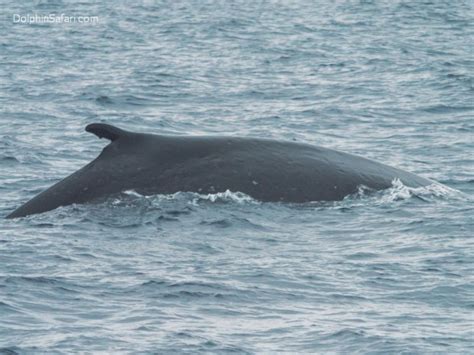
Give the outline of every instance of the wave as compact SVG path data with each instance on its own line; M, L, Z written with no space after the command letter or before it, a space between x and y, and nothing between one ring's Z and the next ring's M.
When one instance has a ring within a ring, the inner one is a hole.
M147 195L142 195L133 190L128 190L123 192L124 195L133 197L142 198L158 202L175 200L173 201L187 201L194 206L199 206L199 202L222 203L233 203L244 204L249 203L256 204L260 204L261 202L242 192L235 192L228 190L221 192L207 194L203 194L191 192L178 192L171 194L161 194L146 196ZM120 197L116 198L114 203L118 204L121 200Z
M425 186L416 188L405 185L397 178L392 181L392 186L389 188L384 190L376 191L365 186L359 186L357 193L347 196L345 200L365 198L368 197L374 197L383 203L388 203L401 200L405 200L413 198L417 198L426 201L436 199L454 199L463 198L463 193L444 185L434 182L432 184Z
M460 191L435 182L426 186L414 188L406 185L398 179L393 179L391 187L383 190L375 190L360 184L356 193L348 195L341 201L330 202L326 201L317 201L301 204L324 204L363 200L377 200L383 203L387 203L415 198L427 201L437 199L464 199L467 197ZM228 190L221 192L207 194L203 194L191 192L177 192L172 194L142 195L133 190L124 191L122 195L114 199L112 203L118 205L125 201L124 196L129 197L148 200L154 203L161 203L167 201L184 201L193 206L198 206L202 203L226 203L249 204L260 204L264 203L242 192ZM279 202L274 204L279 204L298 205L295 203L283 203Z
M441 184L436 182L426 186L416 188L405 185L398 179L393 179L391 187L383 190L375 190L363 185L359 186L356 192L345 197L342 201L322 202L312 202L305 205L308 207L322 209L328 208L343 209L351 209L356 207L379 206L387 206L399 203L420 201L424 203L436 203L442 201L450 201L455 200L462 201L466 201L469 197L460 191Z
M48 213L29 217L37 223L45 219L39 216L47 217L52 215L60 220L81 216L88 220L96 221L106 219L114 225L123 227L124 218L130 222L125 225L134 226L140 225L145 217L153 219L158 215L162 221L177 221L181 215L188 215L200 209L204 211L215 209L214 205L226 206L226 210L232 210L237 206L247 209L258 206L262 207L267 206L271 209L280 208L300 209L313 208L324 209L329 208L351 208L359 206L374 206L387 205L402 201L416 200L431 203L441 200L455 200L464 201L470 198L463 193L444 185L436 183L427 186L414 188L405 185L398 179L394 179L390 188L378 191L364 186L359 186L357 192L347 196L341 201L318 201L303 203L295 203L273 202L263 203L242 192L227 190L223 192L204 194L189 192L178 192L170 194L143 195L133 190L128 190L105 200L101 203L65 206Z

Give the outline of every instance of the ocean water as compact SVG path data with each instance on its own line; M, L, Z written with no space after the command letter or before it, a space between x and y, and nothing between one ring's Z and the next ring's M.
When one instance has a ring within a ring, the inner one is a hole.
M472 1L107 1L0 1L0 217L5 216L33 196L95 158L107 142L83 131L88 122L107 122L133 131L188 135L210 134L264 137L305 142L357 154L404 169L439 182L427 188L411 189L395 181L391 189L375 193L361 192L338 202L297 205L262 203L236 191L204 196L185 192L172 195L141 196L130 190L99 204L73 205L17 220L0 220L0 352L9 353L272 353L474 353L473 135L474 123L474 6ZM98 16L98 23L15 23L15 15Z

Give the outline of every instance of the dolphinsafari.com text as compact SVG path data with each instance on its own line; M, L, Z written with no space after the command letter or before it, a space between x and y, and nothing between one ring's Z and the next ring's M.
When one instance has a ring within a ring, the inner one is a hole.
M90 24L96 24L100 21L98 16L69 16L63 13L59 14L52 13L52 14L43 15L37 14L28 14L24 15L16 14L13 15L13 23L32 24L41 24L45 23L54 24L67 23Z

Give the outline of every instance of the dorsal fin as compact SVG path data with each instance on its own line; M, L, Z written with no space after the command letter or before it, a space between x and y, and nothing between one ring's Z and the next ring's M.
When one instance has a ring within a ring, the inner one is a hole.
M86 126L85 131L89 132L94 134L100 138L105 138L111 140L112 142L123 136L127 135L129 132L108 124L98 123L94 123Z

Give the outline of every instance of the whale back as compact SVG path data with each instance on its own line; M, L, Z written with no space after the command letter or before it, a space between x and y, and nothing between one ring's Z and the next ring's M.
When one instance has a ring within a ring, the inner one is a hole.
M107 124L95 123L87 126L85 130L99 137L110 140L96 159L35 197L10 214L8 218L19 217L43 212L74 203L83 203L99 199L126 190L134 190L142 194L168 194L180 191L188 192L211 193L229 190L242 192L262 201L302 202L339 200L356 191L362 185L378 190L390 187L394 179L399 179L406 185L414 187L429 185L431 181L405 171L364 158L326 148L300 143L255 138L200 136L168 136L130 132Z

